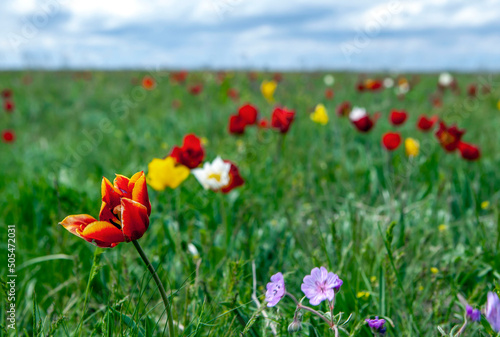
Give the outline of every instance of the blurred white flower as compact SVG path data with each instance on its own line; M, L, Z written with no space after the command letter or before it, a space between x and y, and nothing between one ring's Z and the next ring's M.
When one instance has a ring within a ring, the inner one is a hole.
M335 79L332 74L327 74L326 76L325 74L323 81L324 79L324 84L327 86L331 86L335 83Z
M365 108L353 107L349 115L349 119L352 121L356 121L359 120L367 115L366 110Z
M230 180L229 172L232 164L224 162L219 156L214 159L212 163L208 162L204 163L203 167L194 169L191 171L196 178L202 186L206 189L210 189L216 191L228 185Z
M383 84L385 88L392 88L394 85L394 81L393 79L388 77L384 79Z
M439 75L438 84L444 87L448 87L453 81L453 77L450 73L444 72Z

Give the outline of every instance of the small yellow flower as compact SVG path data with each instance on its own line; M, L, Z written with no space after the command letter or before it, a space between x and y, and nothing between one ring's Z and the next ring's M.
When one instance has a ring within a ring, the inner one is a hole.
M447 225L443 224L439 225L438 228L439 232L443 232L447 231L448 227Z
M371 276L370 280L373 284L374 283L377 281L377 277L375 276Z
M481 204L481 208L484 210L488 208L489 208L490 204L490 202L488 201L483 201Z
M148 173L146 179L147 183L155 190L161 191L168 187L175 189L189 176L190 170L185 166L177 163L175 159L169 156L169 157L162 159L154 158L148 165Z
M419 291L423 291L424 289L424 288L421 284L418 288Z
M206 146L209 142L209 141L206 137L202 137L201 136L200 141L203 146Z
M405 147L406 155L409 157L416 157L419 153L419 151L420 145L418 141L410 137L405 139Z
M498 110L500 110L500 100L498 100L497 105Z
M439 270L435 267L431 267L430 269L431 273L435 274L439 273Z
M277 87L277 82L273 80L269 81L264 80L261 85L261 90L262 94L269 102L273 102L274 100L274 93Z
M327 111L324 105L319 103L316 107L314 112L310 115L310 119L314 122L324 125L328 123L329 118L328 117Z
M369 298L370 294L369 292L365 291L359 291L356 296L358 298L364 298L362 299L367 300Z

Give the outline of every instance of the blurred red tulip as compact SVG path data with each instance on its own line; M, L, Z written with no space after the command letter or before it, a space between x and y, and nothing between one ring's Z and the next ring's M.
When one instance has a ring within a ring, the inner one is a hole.
M10 89L4 89L1 94L1 95L4 99L8 99L12 97L12 90Z
M204 150L201 144L201 140L197 136L193 134L187 134L184 138L182 147L175 146L171 151L170 156L174 158L178 163L183 165L191 169L198 167L202 162L204 158L205 154Z
M463 142L460 141L458 144L458 148L460 152L463 159L470 161L474 161L480 158L481 155L480 150L477 146Z
M177 84L183 83L186 81L188 74L188 72L186 71L180 71L176 72L172 72L170 77L172 82L175 83L179 83Z
M11 130L4 130L2 133L2 141L6 143L10 143L14 142L16 137L15 138L15 133Z
M235 188L236 188L243 185L244 184L244 180L241 176L237 167L235 164L228 160L224 160L224 162L231 164L230 170L229 173L229 177L230 179L229 184L222 188L221 191L223 193L228 193Z
M244 104L246 105L241 106L238 111L238 115L246 122L246 124L252 125L257 123L258 111L253 105L249 104Z
M13 102L9 100L5 100L4 103L4 109L5 111L10 113L13 112L15 106Z
M149 76L145 76L142 80L142 86L147 90L152 90L155 88L156 84L155 80L151 77Z
M389 117L390 122L394 125L399 125L403 124L406 120L408 116L407 112L403 110L397 111L399 110L392 110Z
M237 101L239 98L239 93L237 89L233 88L229 88L227 91L228 98L229 96L233 101Z
M470 84L468 87L467 92L468 96L472 98L475 97L476 97L477 93L477 86L474 84Z
M432 116L431 118L427 118L427 116L423 115L421 115L417 123L417 128L422 131L428 131L433 128L435 124L438 120L438 116Z
M354 107L349 114L349 118L352 123L359 131L364 133L368 132L372 129L380 115L378 113L374 115L373 119L366 113L366 109L362 108Z
M391 151L395 150L400 146L401 142L402 139L400 133L388 132L383 135L382 139L382 143L385 148L389 151Z
M195 95L195 96L201 93L203 89L203 85L201 84L197 84L189 87L189 90L190 94Z
M350 111L351 113L352 108L351 103L348 101L344 101L337 107L336 112L338 116L343 117L349 116Z
M272 114L271 121L271 126L274 128L279 129L279 131L283 134L287 133L295 117L295 111L284 108L276 107L278 108L275 108Z
M333 99L334 95L334 93L333 89L329 88L326 88L325 91L325 98L330 100Z
M258 123L258 127L264 129L268 128L270 127L270 123L267 119L263 118L264 119L260 119Z
M283 79L283 77L281 73L277 72L278 73L274 73L273 78L273 80L277 82L281 82Z
M245 120L242 116L238 115L231 115L229 119L229 131L231 134L235 134L239 135L243 134L247 125L246 121Z
M461 138L465 132L465 130L459 130L455 125L451 127L447 127L444 122L440 122L439 128L437 132L436 131L436 136L441 145L446 151L451 152L455 151L459 144L461 140Z

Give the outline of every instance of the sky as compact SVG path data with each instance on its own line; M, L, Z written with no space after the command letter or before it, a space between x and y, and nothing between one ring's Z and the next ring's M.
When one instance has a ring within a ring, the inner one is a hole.
M126 0L0 0L0 69L34 68L53 69L67 68L84 69L149 69L153 68L206 69L318 70L322 69L378 71L500 71L500 0L391 0L387 1L375 0L344 1L332 0Z

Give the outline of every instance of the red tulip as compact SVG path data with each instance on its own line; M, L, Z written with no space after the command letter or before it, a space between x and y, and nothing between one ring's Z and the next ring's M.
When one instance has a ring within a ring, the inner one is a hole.
M435 124L438 120L438 116L432 116L431 118L427 118L425 115L421 115L417 123L417 128L423 132L428 131L432 128L433 128Z
M389 151L393 151L397 149L401 143L402 139L400 133L388 132L383 135L382 139L382 143L385 148Z
M365 109L363 108L354 107L351 111L349 115L349 119L358 130L359 131L365 133L365 132L369 132L373 127L375 123L378 118L379 114L374 115L373 119L367 114Z
M147 90L152 90L155 88L156 84L155 80L151 77L149 76L145 76L142 81L142 86Z
M228 98L229 96L233 101L237 101L239 98L239 93L237 89L233 88L229 88L227 91Z
M264 119L260 119L258 123L258 127L264 129L268 128L270 127L270 123L267 119L263 118Z
M295 111L291 110L287 110L286 108L282 108L276 107L278 108L275 108L272 114L271 121L271 125L273 128L277 128L283 134L287 133L295 117Z
M149 216L151 212L151 206L149 200L145 176L143 172L137 172L130 179L121 175L117 175L113 185L105 178L103 178L101 190L102 196L102 203L98 221L88 214L73 215L66 217L60 224L73 234L99 247L105 247L110 248L114 247L121 242L131 242L129 241L140 239L149 227Z
M474 98L472 97L476 97L477 91L477 86L474 84L470 84L468 87L467 92L469 97Z
M281 82L283 79L283 77L281 73L277 72L278 73L274 73L273 78L273 80L277 82Z
M446 151L450 152L454 152L460 142L461 138L465 132L465 130L459 130L455 125L451 127L447 127L444 122L440 122L439 130L436 132L436 136L441 145Z
M330 100L333 99L334 95L334 93L333 89L329 88L326 88L325 91L325 98Z
M180 72L175 72L171 73L171 81L175 83L184 83L188 75L188 72L186 71L178 71Z
M4 109L5 111L11 113L9 112L13 112L15 106L13 102L9 100L5 100L4 103Z
M351 103L348 101L344 101L337 107L336 111L338 116L343 117L348 116L352 109Z
M356 88L358 92L363 92L365 89L365 87L363 83L362 82L358 82L356 85Z
M235 188L243 185L244 184L244 180L240 175L239 171L236 165L230 161L228 160L224 160L224 162L232 164L229 173L229 177L230 179L229 184L222 188L221 187L221 192L224 193L228 193Z
M14 142L16 137L15 138L15 133L11 130L4 130L2 133L2 141L6 143L10 143Z
M201 93L203 89L203 85L201 84L195 84L197 85L190 86L189 89L190 94L195 95L197 95Z
M399 125L403 124L406 120L408 116L407 112L403 110L397 111L399 110L392 110L389 117L390 122L394 125Z
M229 121L229 132L232 134L243 134L247 125L246 121L245 120L242 116L238 115L231 115Z
M470 161L474 161L480 158L481 154L480 149L476 146L463 142L459 141L458 148L460 152L463 159Z
M182 148L175 146L170 154L178 163L183 165L191 169L198 167L204 159L205 153L199 138L193 134L189 134L184 137Z
M258 111L253 105L249 104L244 104L246 105L241 106L238 111L238 115L249 125L256 124L257 121Z
M8 99L12 97L12 90L8 89L4 89L1 94L4 99Z

